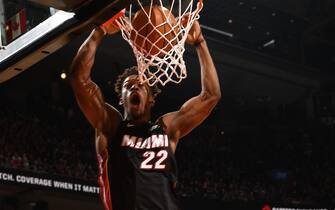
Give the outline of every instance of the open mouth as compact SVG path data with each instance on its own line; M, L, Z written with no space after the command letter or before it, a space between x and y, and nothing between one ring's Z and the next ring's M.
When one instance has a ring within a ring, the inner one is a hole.
M140 98L138 94L133 94L130 99L130 103L134 105L139 105L140 103Z

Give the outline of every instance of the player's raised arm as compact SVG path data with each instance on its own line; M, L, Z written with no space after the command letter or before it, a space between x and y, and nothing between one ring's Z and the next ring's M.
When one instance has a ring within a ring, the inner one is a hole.
M94 29L89 36L84 42L79 49L73 61L71 69L70 78L70 82L76 97L78 103L82 111L87 119L93 127L99 131L104 133L110 135L115 131L118 124L121 119L120 113L114 108L110 105L106 104L99 87L91 80L91 70L94 63L96 53L97 49L105 34L109 32L106 28L97 27L99 28Z
M196 47L197 54L200 62L201 72L201 90L200 94L192 98L182 105L179 111L174 112L166 114L160 119L165 126L166 126L166 130L171 140L177 145L178 140L187 134L205 120L218 102L221 97L220 85L219 82L215 66L213 62L210 54L205 40L201 32L201 29L199 24L196 20L189 34L186 42Z

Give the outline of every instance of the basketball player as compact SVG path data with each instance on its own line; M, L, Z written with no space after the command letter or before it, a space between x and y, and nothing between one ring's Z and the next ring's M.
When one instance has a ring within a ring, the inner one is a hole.
M151 110L155 102L155 97L159 92L158 87L150 87L145 83L140 83L136 67L126 69L116 82L115 89L119 97L119 102L123 107L123 116L117 109L106 103L100 89L91 79L90 75L97 48L105 35L115 33L118 29L113 25L95 28L80 48L73 61L70 79L78 104L89 122L96 129L96 149L99 165L99 174L100 194L106 210L155 210L177 210L178 206L174 191L176 184L176 166L174 154L180 139L186 135L206 119L221 97L220 88L217 73L198 22L195 22L187 38L187 43L195 47L200 62L201 76L201 93L187 101L179 110L161 116L155 122L151 122L150 116Z

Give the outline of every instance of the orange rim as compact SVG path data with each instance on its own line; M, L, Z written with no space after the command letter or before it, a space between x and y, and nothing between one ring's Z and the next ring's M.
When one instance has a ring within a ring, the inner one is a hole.
M111 24L118 25L114 23L116 19L120 18L120 17L125 15L126 9L123 9L111 18L102 24L103 27L107 26Z

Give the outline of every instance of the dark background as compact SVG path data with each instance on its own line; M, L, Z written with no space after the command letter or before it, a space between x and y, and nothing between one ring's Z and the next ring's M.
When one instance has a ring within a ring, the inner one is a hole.
M195 201L213 204L212 209L231 209L254 205L256 210L266 203L290 207L299 206L334 207L334 156L335 94L334 90L335 38L335 2L330 0L274 0L270 1L260 0L213 0L205 2L200 21L219 75L223 97L209 118L182 141L177 151L180 173L180 189L179 194L184 200L185 205L194 205ZM34 153L29 160L39 157L48 165L69 165L69 172L79 165L78 159L91 163L93 169L85 170L85 178L94 181L95 177L94 132L85 121L76 104L67 80L60 80L60 73L69 71L71 61L80 45L89 34L86 33L18 76L7 82L0 84L1 132L5 134L1 138L2 145L21 144L20 148L7 146L1 155L10 158L17 152ZM100 86L107 101L121 110L113 90L113 84L118 74L125 68L136 64L130 48L118 33L110 37L106 37L98 50L93 72L94 81ZM200 72L195 51L187 46L185 57L188 69L188 77L179 84L169 84L163 88L153 111L153 119L167 112L175 111L188 99L200 92ZM34 10L29 17L34 20L48 13L47 9L32 5L27 5ZM41 166L40 170L48 172L76 176L63 169L53 169ZM0 186L1 193L7 195L10 190L13 196L19 196L22 191ZM53 152L67 149L73 155ZM27 151L23 150L26 143L35 146ZM233 37L224 36L220 31L231 33ZM25 189L26 192L40 193L32 189ZM8 4L15 5L15 1L9 1ZM43 151L37 153L35 147ZM263 46L272 40L272 44ZM48 147L42 146L46 142ZM51 202L49 208L53 208Z

